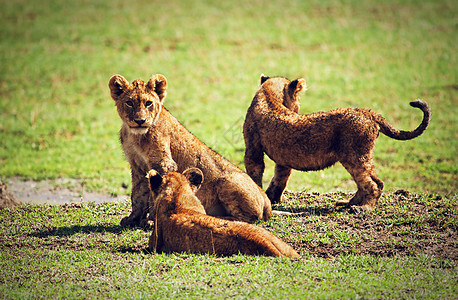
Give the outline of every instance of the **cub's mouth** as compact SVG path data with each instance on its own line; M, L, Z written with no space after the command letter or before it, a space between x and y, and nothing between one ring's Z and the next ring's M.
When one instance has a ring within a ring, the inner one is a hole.
M149 127L145 126L130 126L129 129L130 127L130 132L134 134L144 134L148 131Z

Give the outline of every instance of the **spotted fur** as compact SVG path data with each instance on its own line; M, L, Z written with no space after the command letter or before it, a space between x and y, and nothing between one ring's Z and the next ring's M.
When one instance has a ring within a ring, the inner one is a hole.
M229 216L248 222L270 219L272 212L270 202L263 190L256 185L248 175L215 152L199 140L177 121L163 105L166 96L167 82L163 75L158 74L154 76L146 83L138 79L130 83L120 75L114 75L109 82L112 97L116 104L119 115L123 122L120 134L121 142L125 155L131 166L132 180L132 212L129 216L122 219L121 225L126 226L146 225L154 216L149 204L153 202L145 175L151 169L155 169L162 175L175 171L181 172L191 167L196 167L202 170L205 176L206 180L197 194L203 205L207 214L214 216Z
M424 115L421 124L414 131L399 131L390 124L379 114L368 109L350 108L341 108L325 112L319 112L306 115L301 115L297 113L299 109L299 98L298 94L306 88L304 79L295 80L291 82L287 79L282 77L275 77L271 78L261 75L261 84L247 112L243 130L246 147L244 160L247 172L258 185L262 188L262 177L264 170L264 162L263 158L265 152L276 164L275 173L266 192L272 203L279 202L290 176L292 169L304 171L321 170L339 162L345 167L357 184L358 190L352 199L338 204L373 209L381 195L384 183L376 176L373 160L373 152L379 132L398 140L407 140L417 137L425 131L429 123L430 117L430 109L426 102L419 100L410 103L410 105L421 109Z
M202 172L196 168L187 169L182 174L174 172L161 176L156 170L151 170L148 174L150 185L151 193L155 199L155 217L154 228L149 240L149 249L153 252L179 252L206 253L224 256L228 256L240 253L251 255L260 255L286 257L299 257L298 253L287 244L265 229L245 222L225 220L207 215L203 206L195 194L204 179Z

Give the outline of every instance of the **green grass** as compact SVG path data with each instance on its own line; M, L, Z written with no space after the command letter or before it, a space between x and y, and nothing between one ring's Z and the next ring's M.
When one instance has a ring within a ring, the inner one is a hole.
M423 136L411 141L401 142L381 136L377 144L375 157L377 169L387 191L403 188L418 192L456 193L457 171L456 163L457 151L457 45L456 16L458 9L455 1L272 1L229 2L199 1L168 1L159 4L151 1L74 1L70 2L42 1L35 3L19 1L1 1L0 25L0 178L20 176L39 180L66 177L83 179L87 189L120 194L130 193L129 167L124 159L117 136L121 123L109 94L107 83L112 74L119 73L129 79L147 79L153 74L162 72L169 80L169 90L165 105L191 132L243 169L244 144L241 129L246 111L257 88L260 74L307 78L309 89L302 97L302 113L345 107L366 107L380 112L399 129L411 130L421 121L421 113L407 105L414 98L425 99L432 106L432 123ZM326 192L339 190L354 191L355 186L347 172L339 165L324 171L306 173L294 172L288 189ZM265 182L273 175L273 167L269 163Z
M320 172L293 172L288 190L309 192L276 208L310 212L308 216L296 219L276 218L261 224L298 249L304 257L297 260L239 256L227 258L189 254L151 255L145 250L149 232L119 227L120 218L129 213L129 203L86 204L76 207L26 205L0 211L0 298L227 298L455 298L457 293L457 140L457 23L458 5L453 0L283 1L134 1L106 0L49 1L0 0L0 174L2 180L17 176L27 179L47 180L65 177L80 179L87 190L118 194L130 194L129 167L123 156L118 136L121 123L109 94L108 79L117 72L129 80L149 78L152 74L161 73L167 77L169 85L165 106L196 136L243 169L244 142L241 132L246 111L257 88L260 74L306 78L309 90L301 97L301 114L341 107L366 107L379 112L399 129L412 130L421 121L421 113L408 105L409 101L420 98L428 102L432 110L431 125L421 137L407 142L395 141L381 135L376 145L375 162L379 176L386 184L378 211L353 215L333 209L333 202L356 189L348 173L339 165ZM389 193L401 188L416 194L406 198ZM273 164L269 162L264 179L267 183L273 173Z
M331 209L331 203L344 195L338 193L322 195L303 194L286 202L294 209L309 211L307 215L299 218L277 217L259 224L291 244L302 256L299 260L238 255L224 258L211 255L199 255L183 253L163 254L151 254L146 247L150 231L120 227L119 220L131 210L127 201L101 204L85 203L60 206L42 205L26 205L0 210L0 298L13 299L58 298L83 299L91 298L192 299L218 299L231 297L244 299L375 298L404 299L408 298L441 299L453 299L458 291L457 238L458 216L456 199L441 198L433 195L411 195L408 199L410 209L406 209L406 199L392 194L382 198L379 211L356 214Z
M114 298L149 299L153 298L218 299L230 297L249 299L271 299L288 298L292 299L315 298L345 298L352 299L360 297L373 298L452 298L455 291L456 278L452 272L435 260L430 258L374 259L370 257L342 257L334 261L304 259L296 261L277 259L237 256L229 258L218 258L210 256L182 255L140 255L105 253L93 250L76 253L66 250L60 251L39 252L33 251L24 255L20 260L4 254L2 259L8 259L8 264L1 266L8 269L14 263L16 271L27 273L24 278L15 278L16 282L8 281L7 289L0 287L0 295L15 298L34 298L40 295L58 295L63 298L81 299L99 297L110 299ZM357 264L357 268L347 266Z

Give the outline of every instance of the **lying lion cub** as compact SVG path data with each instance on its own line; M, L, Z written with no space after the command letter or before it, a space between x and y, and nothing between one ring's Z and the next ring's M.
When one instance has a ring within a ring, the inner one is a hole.
M118 113L123 122L120 134L121 142L125 155L131 166L132 180L132 213L121 221L121 226L145 226L153 217L152 211L148 217L150 198L150 194L145 174L151 169L157 169L162 175L175 170L181 172L191 167L201 168L207 180L197 194L208 214L215 216L231 216L239 220L253 223L259 219L266 220L270 218L272 213L271 204L263 190L254 183L250 177L204 144L180 124L163 106L163 102L166 96L167 80L163 75L158 74L153 76L147 83L140 80L135 80L130 84L122 75L114 75L109 82L112 97L116 104Z
M260 227L245 222L224 220L207 215L203 206L195 194L203 180L203 173L198 168L189 168L181 174L174 171L162 177L156 170L151 170L148 175L151 193L155 199L155 219L153 232L149 240L149 247L152 252L182 252L205 253L228 256L240 253L251 255L260 255L289 257L293 258L300 256L295 250L268 231Z
M328 112L319 112L306 115L297 114L299 107L298 94L306 88L305 79L299 79L291 82L285 78L279 77L269 78L261 74L261 85L257 92L247 113L243 129L246 148L244 160L247 172L256 183L261 187L264 168L264 152L276 163L274 176L271 181L266 193L273 203L279 202L288 180L292 169L304 171L320 170L339 162L345 167L357 184L358 190L351 200L337 203L338 205L359 206L365 209L373 209L381 195L384 183L376 176L373 160L373 151L379 132L398 140L407 140L412 139L422 134L428 126L430 119L430 110L426 102L419 100L410 103L410 105L421 109L424 115L421 124L414 131L398 131L379 114L367 109L349 108L343 108L332 110Z

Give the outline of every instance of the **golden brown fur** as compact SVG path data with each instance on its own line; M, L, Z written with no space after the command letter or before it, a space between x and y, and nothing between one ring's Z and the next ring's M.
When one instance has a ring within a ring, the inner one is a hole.
M120 134L121 142L125 155L131 166L132 178L132 211L131 215L122 219L121 225L126 226L138 225L143 226L148 220L153 218L153 212L149 211L150 195L145 174L151 169L158 170L162 175L174 171L181 172L191 167L197 167L203 171L206 181L197 194L208 214L215 216L229 216L248 222L254 222L259 219L266 220L270 218L272 212L270 202L263 190L254 183L250 177L204 144L180 124L163 106L163 102L166 95L167 81L163 75L155 75L146 83L140 80L135 80L130 84L122 75L114 75L109 82L112 97L115 101L119 115L123 122Z
M367 109L349 108L341 108L325 112L319 112L306 115L298 115L299 105L298 93L305 89L305 79L299 79L291 82L285 78L279 77L270 78L261 75L261 85L257 92L247 113L244 125L244 136L246 145L245 164L247 172L258 185L262 188L262 178L264 167L263 157L265 152L276 164L275 173L266 192L273 203L279 202L288 180L292 169L304 171L320 170L339 162L345 167L357 184L358 190L352 199L338 204L351 206L355 205L367 209L373 209L381 195L384 183L376 176L373 160L373 151L379 132L397 140L406 140L414 138L422 134L429 124L430 116L430 110L426 102L419 100L409 103L414 107L420 108L424 114L422 123L414 131L398 131L379 114Z
M195 167L187 170L181 174L174 171L162 177L156 170L151 170L148 174L151 192L155 200L155 225L149 241L149 247L152 252L182 252L205 253L227 256L241 253L251 255L261 255L287 257L299 257L298 253L288 245L263 228L245 222L225 220L206 215L205 210L195 193L204 179L201 171Z

